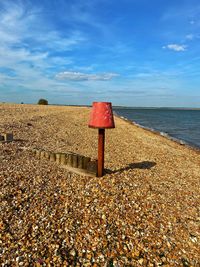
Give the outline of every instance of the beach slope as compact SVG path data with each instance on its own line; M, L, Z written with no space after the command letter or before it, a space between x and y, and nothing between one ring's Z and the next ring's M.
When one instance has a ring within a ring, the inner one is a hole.
M180 266L200 266L200 197L200 153L192 149L134 125L115 116L116 129L106 130L105 161L106 175L102 178L82 176L70 172L53 162L36 159L32 152L33 148L42 149L54 152L62 152L71 151L97 159L97 130L88 128L89 108L83 107L0 104L0 134L6 132L14 132L14 142L8 143L0 143L0 262L5 266Z

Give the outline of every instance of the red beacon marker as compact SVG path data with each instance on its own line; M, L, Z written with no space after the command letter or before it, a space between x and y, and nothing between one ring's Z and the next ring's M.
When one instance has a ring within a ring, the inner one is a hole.
M102 177L104 173L104 156L105 136L105 129L115 128L114 120L113 115L112 108L112 104L109 102L93 102L92 110L90 116L89 124L88 126L92 128L97 128L99 129L98 134L98 164L97 177Z

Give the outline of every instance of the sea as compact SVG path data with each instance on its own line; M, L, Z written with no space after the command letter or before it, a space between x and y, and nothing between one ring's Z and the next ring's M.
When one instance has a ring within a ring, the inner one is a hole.
M114 113L121 117L129 120L141 127L148 129L152 131L158 132L162 135L179 142L182 144L184 144L200 149L200 110L196 109L184 109L162 108L140 108L118 107L113 108Z

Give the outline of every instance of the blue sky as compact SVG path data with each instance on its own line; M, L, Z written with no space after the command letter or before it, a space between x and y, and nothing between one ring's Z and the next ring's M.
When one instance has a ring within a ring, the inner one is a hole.
M47 98L50 103L69 104L90 104L94 101L111 101L114 105L143 106L200 107L200 4L199 0L96 0L24 0L18 1L0 0L0 101L36 103L39 98Z

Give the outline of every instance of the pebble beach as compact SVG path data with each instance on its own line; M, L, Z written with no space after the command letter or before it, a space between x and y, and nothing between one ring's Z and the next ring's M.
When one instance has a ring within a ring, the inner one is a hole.
M141 266L155 267L160 266L190 266L196 267L200 266L200 152L184 145L179 144L162 136L139 127L118 117L115 117L115 129L106 130L105 157L105 175L101 178L78 175L63 168L57 164L44 159L40 160L34 157L32 149L41 149L54 152L64 152L69 151L97 159L97 130L88 127L90 108L84 107L0 104L0 133L13 133L14 141L0 144L0 266L100 266L106 267Z

